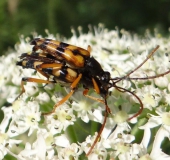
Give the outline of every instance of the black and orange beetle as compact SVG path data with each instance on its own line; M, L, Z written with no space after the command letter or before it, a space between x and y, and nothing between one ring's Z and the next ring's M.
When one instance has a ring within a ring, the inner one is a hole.
M86 155L88 156L92 151L95 145L100 137L103 130L105 126L108 114L112 114L111 113L110 109L107 104L107 97L109 94L109 89L113 87L121 92L127 92L134 96L138 100L140 104L140 109L138 112L128 119L129 120L137 116L141 113L143 109L143 105L139 97L135 93L124 88L120 87L116 85L119 81L124 80L143 80L152 79L163 76L169 73L170 70L164 73L155 76L140 78L134 78L128 77L143 65L155 52L159 47L158 46L149 54L147 58L132 71L122 77L118 77L112 78L109 72L103 70L101 66L98 61L94 58L90 56L91 49L90 45L86 50L82 48L61 42L55 40L39 38L34 38L31 43L33 46L32 52L28 53L23 53L19 58L21 59L16 63L24 68L30 68L35 70L40 73L48 79L46 80L27 77L22 78L21 84L22 90L20 94L17 98L21 96L25 91L24 86L24 82L28 82L45 83L45 84L52 83L60 83L70 85L71 90L69 94L67 95L60 101L55 104L52 111L48 113L42 113L42 115L47 115L55 112L55 109L70 98L77 88L79 83L82 84L85 89L83 93L85 96L104 104L105 106L105 116L104 121L100 130L88 153ZM101 95L102 99L99 99L88 95L88 89L93 88L95 92ZM39 50L42 52L37 52Z

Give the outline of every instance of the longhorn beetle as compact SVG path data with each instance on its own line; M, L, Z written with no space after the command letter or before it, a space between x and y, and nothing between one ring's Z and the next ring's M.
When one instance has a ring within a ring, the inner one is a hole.
M56 111L55 109L69 99L75 91L79 83L83 85L84 89L83 94L87 97L97 101L105 105L105 112L104 121L91 147L86 155L87 157L91 153L97 142L98 141L105 126L108 115L112 113L107 103L107 97L109 94L109 89L113 87L121 92L128 92L136 98L140 104L140 108L138 112L128 119L129 120L137 116L142 112L143 108L143 104L139 97L133 92L124 88L117 86L117 83L122 80L144 80L157 78L165 75L170 73L170 70L161 74L153 76L140 78L134 78L128 77L138 69L155 53L159 46L152 50L146 59L133 70L122 77L118 77L112 78L109 72L103 70L101 66L97 60L90 55L91 49L90 45L86 50L82 48L61 42L55 40L39 38L34 38L31 43L33 46L32 52L27 53L23 53L20 57L20 61L17 62L17 65L21 66L24 68L29 68L35 70L47 78L47 80L40 79L28 77L22 77L21 83L22 91L16 99L20 97L25 91L24 86L24 82L32 82L49 84L50 83L54 83L69 84L71 91L61 100L55 104L52 111L47 113L42 113L42 115L48 115ZM102 99L96 98L89 95L88 96L88 92L90 88L94 88L95 92L101 95ZM39 49L42 52L38 52Z

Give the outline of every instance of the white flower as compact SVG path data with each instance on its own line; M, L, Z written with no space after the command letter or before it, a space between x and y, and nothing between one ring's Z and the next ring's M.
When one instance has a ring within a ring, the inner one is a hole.
M60 150L58 147L58 151L59 155L58 153L58 159L61 160L70 160L70 158L73 159L78 160L79 159L79 155L82 154L82 150L81 150L80 146L76 145L78 144L73 143L72 144L64 148L60 148Z
M116 114L114 117L114 121L117 123L120 123L125 122L128 118L128 116L126 112L124 111L120 111L117 113Z
M75 120L75 115L73 113L73 109L68 106L69 105L63 104L62 107L60 106L56 108L55 113L54 113L50 115L45 116L45 122L47 126L47 127L51 132L51 133L55 134L60 133L63 129L65 132L66 128L70 125L73 125Z
M105 141L105 139L101 138L100 140L95 146L90 154L89 156L88 154L88 158L89 160L91 159L98 160L96 159L105 160L107 156L107 152L105 146L104 147ZM97 133L94 134L96 135L92 137L90 136L87 137L85 143L84 141L81 145L82 151L83 149L86 154L89 152L89 151L91 147L91 146L93 143L97 135Z
M3 107L2 109L4 113L4 117L0 125L0 159L3 159L5 155L9 152L10 152L9 149L13 148L13 146L18 144L22 142L22 140L18 140L14 139L11 138L9 133L8 132L9 129L8 128L9 126L8 125L10 120L12 116L12 108L10 107Z
M74 100L72 104L72 108L78 113L77 117L80 117L83 121L87 123L88 123L90 119L91 120L98 122L102 122L103 117L102 119L101 110L103 110L99 107L100 105L104 107L104 105L99 103L100 102L98 102L87 97L83 96L83 90L79 90L81 91L77 91L73 97L73 101ZM96 95L91 94L90 96L95 97Z
M50 98L48 94L44 92L43 93L39 93L39 94L36 98L36 100L40 102L41 103L47 102L50 101Z
M158 108L157 107L156 113L158 114L157 116L151 115L150 115L151 117L147 123L143 126L140 127L140 129L144 129L145 133L142 141L141 144L143 146L146 148L147 148L150 138L151 135L150 130L153 128L161 125L161 126L158 130L155 137L153 144L152 150L150 156L151 158L156 159L160 159L160 157L162 157L161 159L166 159L170 158L170 156L167 155L161 151L161 144L165 137L170 137L170 122L169 124L170 118L170 112L166 112L162 106Z
M139 144L133 144L132 142L134 141L135 137L132 135L127 133L129 132L131 128L129 127L127 123L121 123L123 124L118 124L117 126L108 138L109 142L110 145L112 150L111 150L110 154L111 158L114 158L119 157L119 158L124 160L125 159L132 159L137 157L139 153L140 149L141 148L137 145Z
M157 108L156 111L156 113L159 115L154 115L150 114L151 118L149 120L145 125L149 125L150 129L151 128L158 126L162 124L163 126L164 127L165 127L167 131L170 130L170 122L169 124L170 116L170 112L166 112L163 106L161 106Z
M33 148L37 149L36 150L36 154L38 158L43 160L44 158L45 160L47 147L45 141L45 140L42 134L40 132L37 136L37 140L36 141L33 145Z
M27 103L27 104L21 101L17 100L17 101L13 103L13 108L16 113L17 114L13 115L13 120L11 122L10 126L10 130L8 130L8 131L11 136L15 136L23 133L29 129L28 135L31 135L34 130L39 128L38 123L40 121L40 117L41 115L39 111L39 106L36 101L31 102L31 101Z
M138 88L136 91L138 96L140 97L144 106L144 108L149 108L147 109L153 110L151 109L157 107L157 106L162 97L162 93L159 89L154 87L155 86L151 85L147 86L149 85L145 86L141 89Z
M27 143L26 142L25 149L21 151L18 155L18 159L25 160L23 159L27 159L30 160L28 159L37 160L38 158L37 154L36 156L37 150L36 149L32 149L32 148L31 144Z

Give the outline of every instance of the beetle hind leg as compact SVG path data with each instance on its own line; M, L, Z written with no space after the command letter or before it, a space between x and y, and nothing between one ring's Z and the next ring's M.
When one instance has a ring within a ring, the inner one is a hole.
M47 84L51 83L55 83L56 82L52 81L40 79L28 77L23 77L21 81L21 93L14 99L16 100L25 92L24 83L25 82L33 82L42 84L43 83Z

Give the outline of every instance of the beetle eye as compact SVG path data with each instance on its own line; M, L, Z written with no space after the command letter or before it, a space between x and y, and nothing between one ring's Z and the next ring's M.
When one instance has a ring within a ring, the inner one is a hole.
M108 72L104 72L101 78L101 80L105 82L105 83L109 83L108 82L110 79L110 73Z

